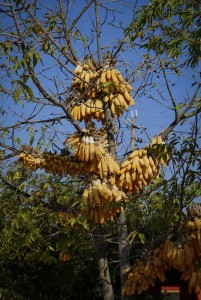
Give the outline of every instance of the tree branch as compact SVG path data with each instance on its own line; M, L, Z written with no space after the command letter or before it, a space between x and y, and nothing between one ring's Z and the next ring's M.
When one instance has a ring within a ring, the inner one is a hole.
M21 2L24 8L32 19L34 23L38 25L41 30L55 46L63 56L75 66L78 64L78 61L73 57L67 54L60 45L51 35L41 24L32 13L29 9L25 2Z
M71 55L76 62L79 62L79 60L74 50L70 41L70 38L69 33L71 33L67 30L66 21L65 23L65 18L62 4L62 0L59 0L60 10L61 17L63 28L65 38L66 42L66 46L68 47L69 51L71 54Z
M166 86L172 102L174 109L175 115L175 119L177 118L177 114L176 103L174 99L173 95L169 86L169 85L166 74L164 66L164 62L161 62L161 66L163 74L165 81Z
M191 110L195 104L200 102L201 99L200 98L196 99L196 98L201 87L201 83L200 82L198 86L196 89L192 99L190 102L183 111L179 114L178 113L175 119L166 129L161 132L161 135L162 139L166 139L166 138L170 132L174 129L174 127L180 123L180 121L187 119L200 113L201 111L201 106L198 106L198 108L190 112L189 113L190 108Z
M10 126L4 127L0 127L0 131L3 130L11 129L12 128L16 128L22 125L28 124L32 124L47 123L52 122L54 123L61 120L62 119L66 119L66 116L60 116L62 117L57 117L49 119L38 120L34 120L32 121L29 119L28 119L24 121L18 122L15 124Z
M6 180L0 175L0 178L4 184L6 184L8 187L19 195L23 195L22 196L27 198L31 196L27 193L23 191L22 191L17 187L12 184Z
M83 9L77 17L75 18L70 27L68 30L68 32L71 32L75 26L76 24L85 12L91 5L95 0L91 0Z
M98 61L99 67L101 64L101 51L100 36L100 26L99 19L98 0L95 0L95 9L96 25L96 31L97 47Z

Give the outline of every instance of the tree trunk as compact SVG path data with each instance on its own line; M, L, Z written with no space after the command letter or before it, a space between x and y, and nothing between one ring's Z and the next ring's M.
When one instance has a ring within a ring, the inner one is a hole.
M122 289L127 278L125 272L130 266L130 265L129 244L127 240L127 232L126 215L124 210L120 215L118 219L118 235L119 253L120 269L121 285L121 289ZM131 297L121 295L121 300L131 299Z
M126 279L125 270L130 266L129 245L127 241L127 228L125 211L123 211L120 215L118 219L118 237L119 251L120 271L121 283L121 287L122 289ZM114 119L111 114L111 111L108 105L108 103L105 104L104 110L106 121L106 127L110 149L110 153L115 156L116 156L116 147L115 132L115 128ZM123 300L128 299L127 297L122 295L121 298Z
M104 243L104 239L101 227L99 226L94 230L93 235L94 246L95 248L98 261L99 272L99 276L101 284L103 299L106 300L114 300L113 289L111 282L109 270L108 263L106 255L105 247Z

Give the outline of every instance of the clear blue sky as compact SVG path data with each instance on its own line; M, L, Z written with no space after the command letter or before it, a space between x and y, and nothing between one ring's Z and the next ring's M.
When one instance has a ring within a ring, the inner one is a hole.
M142 130L136 130L137 138L141 138L143 142L138 146L141 147L148 143L147 135L151 138L155 135L160 133L163 128L166 128L173 121L174 115L173 111L169 108L170 104L169 98L163 77L159 72L156 62L156 66L150 87L143 93L135 95L135 107L130 110L137 110L138 116L136 120L136 125L146 128L146 133ZM133 16L133 12L129 7L134 1L126 1L127 7L118 3L114 4L114 1L106 1L106 5L111 9L106 19L105 9L102 7L99 12L100 22L104 24L101 28L101 44L103 48L103 54L107 51L115 51L124 35L123 29L130 24ZM191 87L192 83L198 80L199 74L197 69L194 73L191 69L186 69L179 78L175 73L167 74L170 81L171 90L176 103L187 101L194 93L195 87ZM53 67L54 61L49 57L42 55L43 62L44 66L39 65L36 69L45 88L51 93L55 93L55 86L53 80L53 76L61 90L65 90L70 84L72 77L66 78L57 65ZM28 102L24 103L24 107L14 104L12 99L1 96L0 100L2 108L9 113L2 116L4 124L13 124L16 120L20 120L22 115L25 118L31 114L36 112L35 104ZM132 49L128 48L117 58L121 61L116 65L126 76L125 69L122 65L126 60L127 66L130 73L136 68L141 60L144 52L136 46ZM77 28L82 35L90 39L94 34L95 27L94 10L92 6L77 23ZM65 135L75 131L73 127L65 121L60 125L53 124L47 131L51 134L49 136L54 139L55 144L62 148L62 143L65 139ZM120 123L123 128L123 138L126 143L126 147L121 145L120 148L120 153L124 152L128 145L130 140L130 130L123 121L131 117L130 112L128 112L120 119ZM60 114L61 110L51 106L43 109L34 119L45 119L52 115ZM85 4L85 1L78 1L71 5L69 11L69 19L74 20ZM87 51L82 46L81 42L75 41L73 44L78 51L78 55L82 60ZM23 143L26 143L28 136L27 128L23 127L20 132L14 132L15 137L19 136ZM134 78L133 87L133 96L141 83L140 77L140 73L136 72L131 79ZM191 120L189 120L181 127L177 126L176 131L189 132L190 128ZM41 124L35 127L34 133L37 143L38 134L41 130ZM46 8L44 7L37 12L37 17L43 18ZM96 40L92 40L91 52L96 55ZM10 84L9 78L5 77L1 84L9 88ZM59 1L52 1L47 4L54 11L54 4ZM29 84L33 89L36 96L40 96L31 83ZM3 24L4 27L11 23L9 18ZM57 136L53 134L56 127L59 132ZM43 68L47 69L44 73L39 73ZM148 1L139 1L139 4L143 4ZM113 10L116 10L114 20ZM41 2L46 5L46 1ZM68 65L72 70L72 66ZM160 94L162 91L162 98ZM163 96L166 100L162 99Z

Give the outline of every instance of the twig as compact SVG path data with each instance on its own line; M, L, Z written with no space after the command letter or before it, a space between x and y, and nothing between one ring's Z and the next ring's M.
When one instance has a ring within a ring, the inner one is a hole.
M70 39L69 35L70 31L67 30L66 21L65 23L65 18L63 10L62 2L63 1L59 0L60 10L61 17L62 21L63 29L66 42L66 46L67 46L71 54L74 59L74 60L78 62L79 60L74 50L70 41Z
M98 61L100 67L101 64L101 51L100 36L100 30L99 17L98 4L98 0L95 0L95 8L96 24L96 33L97 43L97 47Z
M91 5L95 0L91 0L83 9L77 17L75 18L70 27L68 30L70 32L72 31L76 24L85 12Z
M34 22L34 23L38 25L41 30L55 46L64 57L75 66L76 66L78 62L71 56L66 53L60 45L51 35L48 31L49 30L45 29L32 13L29 9L25 2L21 2L22 5Z

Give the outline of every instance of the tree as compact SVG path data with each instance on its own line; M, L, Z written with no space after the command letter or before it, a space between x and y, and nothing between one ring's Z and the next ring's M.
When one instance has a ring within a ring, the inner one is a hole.
M148 5L140 7L140 8L129 27L127 32L131 35L131 40L133 39L132 34L136 35L137 33L141 38L141 47L154 50L160 55L166 53L174 59L182 58L182 64L187 64L195 67L199 62L201 57L200 32L200 5L199 1L182 1L178 0L174 1L160 1L156 0L154 1L150 1Z
M104 222L118 218L120 271L122 287L126 279L125 271L129 264L129 245L127 239L127 233L125 213L128 199L132 201L142 190L151 194L146 187L160 174L160 166L164 166L177 143L177 138L173 139L168 149L162 142L180 122L195 118L195 136L192 142L188 139L186 144L192 150L187 158L187 171L181 184L182 189L199 177L195 170L190 167L193 163L197 164L198 115L200 111L200 100L199 96L200 84L196 82L198 76L195 69L192 90L187 101L178 102L173 95L171 78L168 73L173 71L177 74L184 70L174 56L173 60L165 56L162 50L153 53L149 50L142 53L142 60L138 59L134 64L125 63L124 55L131 49L140 50L142 34L145 19L138 18L140 31L136 30L136 19L127 32L117 18L118 10L106 2L90 1L82 5L78 14L72 19L75 1L53 3L49 8L38 2L12 1L8 3L1 3L2 11L5 21L2 25L2 38L1 49L3 58L1 91L8 100L16 103L17 110L13 112L15 121L1 126L2 138L2 171L1 175L5 196L8 188L21 196L27 196L28 202L25 206L25 210L37 207L34 211L47 209L48 221L44 222L45 230L52 229L59 219L55 214L58 210L69 215L65 215L71 225L78 224L92 233L97 256L104 299L114 299L102 231ZM120 159L121 153L117 151L117 145L122 145L121 134L121 122L115 124L115 118L119 120L128 107L134 105L131 83L134 78L135 84L135 98L145 95L158 102L173 112L173 122L147 146L130 153L123 153L127 159L122 163ZM102 31L111 15L115 16L112 22L113 29L121 31L121 40L116 47L117 41L109 41L105 47L101 45ZM55 185L44 194L43 189L49 189L49 178L46 185L40 171L35 178L41 178L43 187L39 192L35 191L34 170L41 169L54 174ZM12 161L17 154L23 167L23 171L8 172L4 162ZM91 20L92 32L83 33L81 20L88 11L95 16ZM37 222L23 237L36 240L40 234ZM27 221L22 208L18 203L19 218L26 228ZM179 216L186 205L184 194L179 200ZM189 61L193 65L197 62L198 50L193 51ZM31 186L26 186L27 168L31 170L28 174L33 182ZM9 213L8 224L8 234L12 233L10 226L12 218ZM157 84L165 84L166 91L158 89ZM52 260L46 254L52 246L43 255L42 260ZM8 108L2 108L2 115L8 115ZM146 47L153 49L153 41L149 41ZM20 136L28 131L29 140ZM20 223L14 218L14 225L21 227ZM127 38L133 29L132 39ZM155 87L158 95L151 91ZM174 180L178 174L176 171L173 175ZM105 13L105 19L98 18ZM195 15L192 22L198 22ZM170 50L163 42L164 49ZM175 12L174 6L169 12ZM29 218L35 219L35 213ZM25 182L20 183L25 175ZM127 10L125 2L122 7ZM118 6L123 4L115 1ZM152 185L156 190L159 186ZM186 39L180 41L182 45ZM48 152L51 148L54 152ZM177 155L181 151L177 149ZM70 194L68 199L66 192Z

